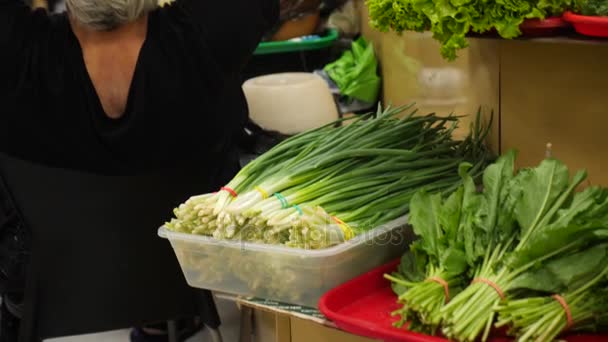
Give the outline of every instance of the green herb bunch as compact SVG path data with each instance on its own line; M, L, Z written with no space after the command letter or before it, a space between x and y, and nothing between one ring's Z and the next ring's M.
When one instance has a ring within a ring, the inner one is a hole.
M404 257L397 273L389 276L404 308L394 313L402 315L403 321L411 321L410 329L430 333L441 332L451 339L461 341L487 340L493 327L509 327L511 334L523 341L552 341L565 330L594 330L605 326L608 307L608 189L592 186L581 192L574 191L586 180L587 172L581 171L571 177L568 168L557 159L546 159L537 167L514 172L515 152L509 151L483 173L483 191L477 191L472 179L466 171L467 165L460 166L464 184L448 198L421 192L412 199L410 221L420 240L414 243Z

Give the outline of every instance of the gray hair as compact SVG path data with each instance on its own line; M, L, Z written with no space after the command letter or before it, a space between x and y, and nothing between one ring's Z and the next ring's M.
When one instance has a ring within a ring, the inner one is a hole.
M158 0L66 0L66 5L71 16L82 24L96 30L105 31L114 29L122 25L135 20L146 14L154 9L158 6Z

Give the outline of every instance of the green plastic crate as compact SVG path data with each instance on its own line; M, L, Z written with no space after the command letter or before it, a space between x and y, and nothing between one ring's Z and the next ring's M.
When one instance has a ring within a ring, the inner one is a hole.
M254 54L257 55L262 55L282 53L306 51L322 49L331 46L338 38L338 33L336 29L331 29L326 32L326 35L321 37L320 39L299 41L264 42L260 43Z

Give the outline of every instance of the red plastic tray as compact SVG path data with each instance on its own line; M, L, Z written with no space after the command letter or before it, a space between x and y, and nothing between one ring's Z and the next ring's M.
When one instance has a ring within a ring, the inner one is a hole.
M391 317L390 313L399 308L396 295L392 292L389 281L383 279L384 274L393 272L399 264L399 260L395 260L370 272L352 280L326 293L321 299L319 305L320 311L331 320L342 330L361 336L393 342L401 341L416 342L447 342L448 340L441 337L435 337L417 333L394 327L393 323L397 321L398 317ZM608 342L608 336L598 335L573 335L566 338L567 342ZM491 342L502 342L511 340L504 337L492 337Z
M557 36L569 33L572 29L572 25L561 17L550 17L543 20L537 19L526 19L519 27L522 33L521 37L529 37L527 38ZM490 30L484 33L476 33L472 31L468 32L468 36L475 37L487 37L500 38L495 28L491 28Z
M563 33L569 29L571 25L561 17L550 17L543 20L537 19L527 19L519 26L523 36L532 37L550 36L557 35Z
M577 32L583 35L595 37L608 37L608 17L600 16L587 16L575 14L571 12L565 12L563 18L572 24Z

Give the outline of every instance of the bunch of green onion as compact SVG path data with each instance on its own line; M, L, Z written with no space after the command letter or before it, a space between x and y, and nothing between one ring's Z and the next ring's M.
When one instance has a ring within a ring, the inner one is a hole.
M458 123L458 116L441 117L433 114L419 116L411 107L390 108L351 119L347 119L291 137L250 163L228 184L216 193L193 197L174 211L176 217L167 224L168 228L179 232L211 236L217 239L239 240L313 249L323 248L343 242L363 232L407 214L411 197L423 186L433 192L454 190L458 185L460 180L456 167L465 160L475 164L471 172L481 172L488 154L483 144L489 129L481 126L479 114L469 137L462 141L452 140L452 134ZM397 117L407 111L402 118Z

